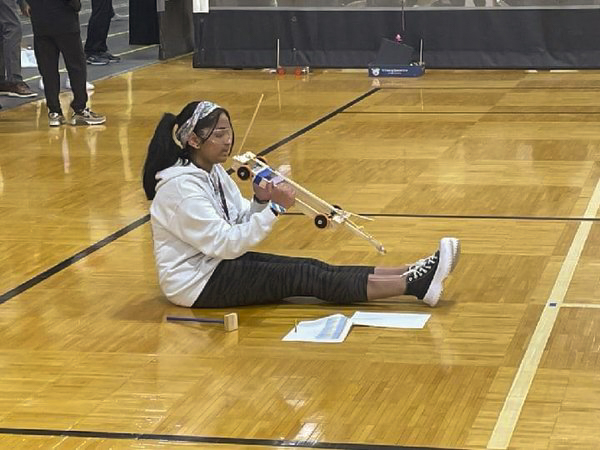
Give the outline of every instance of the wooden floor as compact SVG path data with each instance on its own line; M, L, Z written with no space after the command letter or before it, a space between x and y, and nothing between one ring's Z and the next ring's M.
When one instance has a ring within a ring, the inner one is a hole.
M258 448L313 447L342 448L348 444L451 448L600 449L600 109L600 72L561 73L509 71L430 71L421 79L383 80L375 87L365 73L319 72L303 77L278 77L258 71L193 70L188 57L98 82L91 107L109 117L106 127L48 129L45 105L38 101L0 115L0 448ZM339 308L314 302L239 308L240 329L227 334L217 327L165 323L167 314L217 317L231 310L192 311L171 306L160 293L154 267L150 230L140 178L147 143L163 111L177 112L187 101L208 98L230 109L240 143L261 93L266 97L244 148L258 152L278 143L268 157L273 164L291 164L292 177L328 200L376 219L366 229L385 244L389 254L380 257L367 243L343 231L319 231L302 215L285 215L259 250L320 258L333 263L398 265L430 254L442 236L455 235L463 241L463 255L438 307L433 310L405 297ZM432 313L424 330L354 328L343 344L282 343L295 321L355 310Z

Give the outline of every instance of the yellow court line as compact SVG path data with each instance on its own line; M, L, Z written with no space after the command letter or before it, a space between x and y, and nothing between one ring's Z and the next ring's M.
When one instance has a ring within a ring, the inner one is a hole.
M137 52L138 51L154 47L156 47L160 44L153 44L134 49L115 54L117 56L121 56Z
M487 448L492 449L506 449L509 444L524 403L535 375L548 340L557 318L559 309L569 305L564 303L564 299L588 237L592 226L591 221L581 222L561 268L543 312L538 322L504 403L489 441ZM595 218L600 206L600 179L596 185L585 212L583 218Z
M600 304L594 304L574 303L565 303L561 305L561 308L583 308L600 309Z

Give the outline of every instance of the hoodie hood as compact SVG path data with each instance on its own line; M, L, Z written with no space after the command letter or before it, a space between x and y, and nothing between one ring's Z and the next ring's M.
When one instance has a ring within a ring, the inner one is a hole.
M158 172L155 177L158 181L156 188L156 192L167 182L183 175L192 175L206 182L210 182L210 175L214 173L216 165L215 165L210 173L196 166L191 162L185 166L180 159L175 165Z

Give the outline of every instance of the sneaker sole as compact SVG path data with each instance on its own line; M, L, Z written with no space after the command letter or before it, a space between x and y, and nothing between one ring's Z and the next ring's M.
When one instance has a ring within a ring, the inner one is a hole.
M13 92L6 94L10 97L26 98L30 98L38 96L38 94L37 93L25 94L20 94L12 93Z
M106 120L103 120L105 121L90 123L91 122L81 121L70 121L69 124L73 126L96 126L105 124Z
M460 242L455 238L442 238L440 241L440 245L439 249L440 253L440 259L432 281L422 301L432 307L436 306L440 298L443 291L443 283L456 265L460 251Z
M446 238L451 240L452 246L452 256L453 254L452 265L450 271L450 273L452 273L457 265L460 258L461 248L461 244L459 239L453 238Z

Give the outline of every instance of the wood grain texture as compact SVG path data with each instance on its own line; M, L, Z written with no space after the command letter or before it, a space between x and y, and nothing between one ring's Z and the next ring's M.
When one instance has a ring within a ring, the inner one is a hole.
M408 297L337 307L314 300L228 310L191 311L172 306L162 296L156 279L149 224L140 227L0 305L0 427L170 434L462 448L485 448L513 379L575 235L580 219L600 178L600 109L597 105L600 72L526 74L518 71L429 71L422 79L381 81L380 90L266 155L271 165L290 164L292 178L329 201L357 213L382 215L365 228L385 245L389 254L380 257L368 244L345 231L319 231L303 215L285 215L257 250L324 259L328 262L393 266L414 261L433 252L441 236L455 235L462 240L463 254L438 307L432 310ZM188 57L97 82L91 106L108 117L106 127L49 129L42 101L0 113L0 295L147 214L140 178L147 144L163 111L178 112L188 101L209 98L230 110L240 143L261 93L266 95L244 148L258 153L374 88L365 74L320 71L305 77L277 77L258 71L193 70ZM599 448L600 400L598 385L600 309L562 308L511 440L511 448ZM424 330L354 328L343 344L284 343L280 340L298 321L357 310L432 313ZM593 224L564 303L599 305L600 287L599 224ZM0 448L162 448L203 446L192 444L100 439L0 435ZM166 315L218 317L237 311L240 329L226 334L220 325L165 323ZM406 217L402 215L447 215L452 217ZM237 180L244 194L250 186Z

